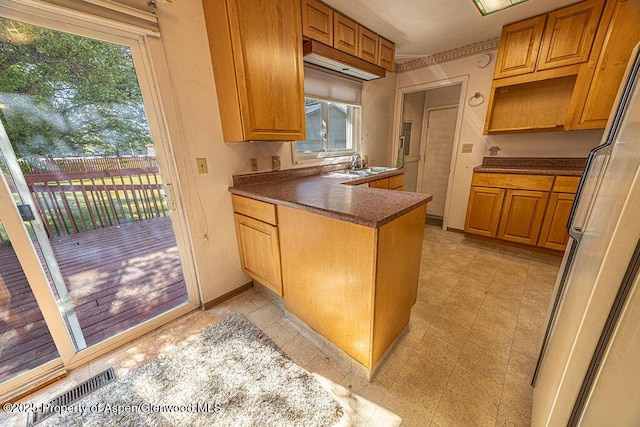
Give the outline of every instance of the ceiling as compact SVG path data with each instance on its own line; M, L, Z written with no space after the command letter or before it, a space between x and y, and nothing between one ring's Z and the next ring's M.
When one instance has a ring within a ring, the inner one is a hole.
M521 4L484 17L480 13L472 0L322 0L326 3L374 31L396 43L396 62L400 63L486 40L499 36L503 25L547 12L577 2L577 0L530 0Z

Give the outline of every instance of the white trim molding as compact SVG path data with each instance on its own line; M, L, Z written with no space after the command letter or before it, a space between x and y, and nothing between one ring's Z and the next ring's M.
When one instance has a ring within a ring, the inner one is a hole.
M499 37L483 41L435 54L398 64L396 64L396 72L401 73L431 66L471 56L496 50L498 49Z

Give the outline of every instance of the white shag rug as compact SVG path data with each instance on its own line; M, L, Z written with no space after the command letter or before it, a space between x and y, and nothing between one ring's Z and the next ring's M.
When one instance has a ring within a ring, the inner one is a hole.
M344 409L313 376L290 360L279 347L257 327L242 315L235 312L198 336L72 405L72 410L63 411L44 420L38 426L282 426L331 426L344 423Z

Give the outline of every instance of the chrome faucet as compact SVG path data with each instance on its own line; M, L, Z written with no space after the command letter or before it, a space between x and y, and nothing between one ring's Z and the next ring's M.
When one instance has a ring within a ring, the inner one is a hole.
M364 161L361 157L359 153L358 154L357 152L352 155L351 160L351 169L356 169L365 167L364 166Z

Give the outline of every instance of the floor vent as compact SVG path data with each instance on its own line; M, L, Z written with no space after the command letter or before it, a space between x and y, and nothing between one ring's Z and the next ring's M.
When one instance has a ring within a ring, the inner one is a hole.
M56 408L63 406L68 406L90 394L115 380L115 374L113 368L109 368L108 370L104 371L97 375L82 383L70 390L56 397L47 403L39 406L39 409L31 413L26 427L34 426L49 417L60 412Z

